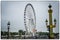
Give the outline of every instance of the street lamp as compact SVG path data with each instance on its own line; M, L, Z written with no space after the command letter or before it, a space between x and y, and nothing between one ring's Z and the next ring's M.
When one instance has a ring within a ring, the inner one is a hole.
M48 22L47 18L46 21L45 20L46 23L46 27L48 23Z
M50 8L53 7L49 4L48 8L49 6L48 14L49 12L49 25L47 25L48 20L46 18L46 25L48 29L49 33L49 37L50 39L54 38L53 29L54 28L56 27L56 19L54 19L54 24L53 26L52 19L52 14L53 10Z
M54 19L54 24L56 27L56 19Z
M9 40L9 33L10 35L9 31L10 27L10 23L9 20L7 24L8 28L8 37L7 37Z

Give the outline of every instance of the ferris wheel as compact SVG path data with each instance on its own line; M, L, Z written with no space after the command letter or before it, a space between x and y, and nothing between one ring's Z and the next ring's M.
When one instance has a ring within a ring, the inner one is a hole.
M24 13L24 23L26 31L26 35L27 34L35 33L36 31L36 19L35 12L33 6L29 3L28 3L25 8Z

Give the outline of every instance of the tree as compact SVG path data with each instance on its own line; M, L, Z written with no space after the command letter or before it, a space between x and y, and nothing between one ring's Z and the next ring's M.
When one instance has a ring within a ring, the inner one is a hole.
M20 39L23 32L23 30L19 30L19 37Z

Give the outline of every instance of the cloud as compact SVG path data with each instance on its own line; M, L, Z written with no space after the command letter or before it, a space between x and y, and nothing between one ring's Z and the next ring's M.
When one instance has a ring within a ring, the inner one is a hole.
M11 22L10 31L16 31L21 30L19 29L25 30L24 23L24 12L25 6L29 3L31 3L33 5L36 15L36 27L37 31L41 31L46 32L47 30L45 20L48 19L49 21L48 15L49 17L48 12L48 7L49 3L51 3L53 11L53 19L56 18L57 20L57 26L54 30L54 32L58 32L58 21L59 23L58 18L58 9L59 11L58 6L58 2L10 2L6 1L8 2L2 2L2 23L1 28L2 26L2 31L6 31L5 30L7 31L7 22L10 21Z

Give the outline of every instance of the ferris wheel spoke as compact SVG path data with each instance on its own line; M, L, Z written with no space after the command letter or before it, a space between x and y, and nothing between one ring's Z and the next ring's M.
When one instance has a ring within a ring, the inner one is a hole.
M35 29L36 25L36 18L35 20L36 16L35 18L35 12L33 6L31 4L27 4L24 11L24 24L27 32L28 30L29 33L33 33L33 31L31 30Z

